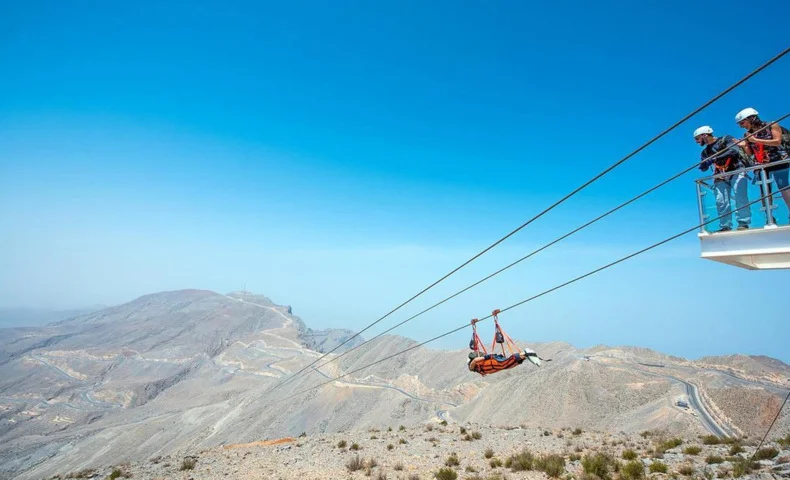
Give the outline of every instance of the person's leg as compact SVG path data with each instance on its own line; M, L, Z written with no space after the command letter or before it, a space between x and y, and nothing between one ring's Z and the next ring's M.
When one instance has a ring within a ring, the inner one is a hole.
M789 211L790 209L790 188L788 188L790 185L790 166L784 164L783 168L773 171L772 174L777 187L777 189L782 189L781 194ZM776 223L782 224L781 220ZM787 221L790 222L790 217Z
M774 181L773 179L773 175L770 168L766 168L761 171L757 170L753 172L757 180L762 183L760 191L760 195L762 198L761 202L765 212L766 222L766 226L768 225L775 224L775 218L771 221L768 220L769 211L773 216L773 195L774 191L773 186Z
M748 203L748 180L745 172L740 172L732 177L732 186L735 199L736 211L736 218L739 229L748 228L751 222L751 206L746 206Z
M731 225L732 221L731 217L730 196L730 183L722 180L716 180L714 183L714 188L716 203L719 219L720 227L720 231L724 231L731 230Z

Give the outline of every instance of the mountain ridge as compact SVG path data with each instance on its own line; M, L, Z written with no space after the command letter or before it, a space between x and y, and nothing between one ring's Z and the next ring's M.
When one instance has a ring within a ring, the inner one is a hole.
M278 305L267 297L243 292L218 293L205 290L179 290L146 295L119 305L37 329L11 329L0 343L0 474L13 473L22 478L40 478L61 471L90 467L100 461L124 461L281 436L362 430L387 424L413 426L436 421L560 428L571 426L604 431L637 433L647 428L694 435L708 432L698 416L674 403L688 398L688 384L699 386L714 421L754 436L763 428L765 413L774 407L781 386L772 380L785 366L766 359L738 363L748 374L724 372L642 347L596 347L581 350L566 342L516 343L533 348L552 360L538 368L529 363L485 378L466 370L466 349L444 350L418 346L415 340L388 333L315 371L315 366L286 384L279 384L354 334L349 330L313 330L287 306ZM748 411L734 399L746 391L754 391L755 407ZM414 348L407 353L356 371L406 348ZM787 414L776 423L779 432L790 428ZM343 347L338 354L364 341L360 335ZM343 374L344 378L312 390L316 385Z

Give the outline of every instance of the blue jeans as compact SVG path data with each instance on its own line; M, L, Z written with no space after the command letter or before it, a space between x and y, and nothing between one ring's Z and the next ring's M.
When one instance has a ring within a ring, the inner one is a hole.
M748 203L748 198L747 194L748 184L745 172L736 172L732 175L721 179L717 179L714 184L716 203L719 217L721 215L720 224L722 229L731 229L732 223L731 201L734 197L736 208L740 208L736 212L736 218L739 225L749 225L751 221L751 211L750 207L745 207Z
M483 357L486 359L494 359L498 361L498 362L502 362L506 361L509 357L507 357L502 354L487 354ZM511 355L519 364L523 362L523 360L518 353L515 353Z

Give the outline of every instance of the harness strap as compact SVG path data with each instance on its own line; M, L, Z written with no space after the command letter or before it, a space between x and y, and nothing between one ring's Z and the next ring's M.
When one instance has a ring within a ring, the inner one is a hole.
M471 342L473 351L476 353L482 350L484 354L488 354L483 343L479 337L476 330L476 324L479 320L475 318L471 320L471 324L473 328L473 333Z
M495 350L496 342L502 345L501 349L503 355L506 355L505 350L505 343L511 356L518 351L511 339L504 331L498 323L498 315L502 310L496 309L491 313L495 324L495 333L491 348L493 353Z

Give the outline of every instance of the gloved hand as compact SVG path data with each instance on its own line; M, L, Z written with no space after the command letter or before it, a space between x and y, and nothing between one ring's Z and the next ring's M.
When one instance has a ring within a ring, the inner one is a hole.
M701 171L705 171L709 169L713 162L712 160L704 160L706 161L702 161L699 167L699 168Z

